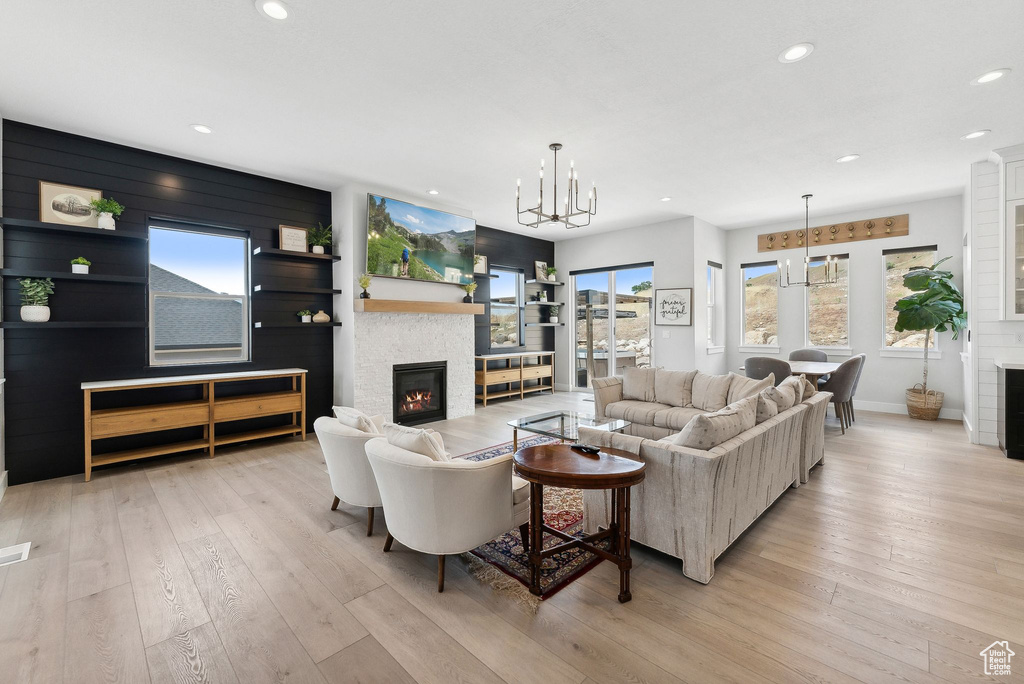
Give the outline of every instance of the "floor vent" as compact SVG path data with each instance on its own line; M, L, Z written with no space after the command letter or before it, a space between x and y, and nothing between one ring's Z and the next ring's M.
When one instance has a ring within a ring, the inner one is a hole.
M31 546L31 541L17 545L0 548L0 567L27 560Z

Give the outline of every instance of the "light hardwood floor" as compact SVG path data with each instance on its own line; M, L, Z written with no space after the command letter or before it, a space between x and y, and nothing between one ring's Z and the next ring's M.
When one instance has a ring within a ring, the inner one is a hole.
M445 593L435 592L435 559L396 546L391 554L381 552L387 524L379 513L374 537L365 537L365 511L343 505L332 513L329 481L317 442L282 440L219 450L217 458L179 457L96 472L88 484L80 476L11 487L0 504L0 546L32 540L30 560L0 570L0 681L27 682L456 682L562 683L649 682L821 683L985 681L979 652L995 640L1008 640L1020 659L1016 674L997 681L1024 682L1024 462L1006 460L997 449L971 446L957 422L928 423L863 411L844 437L831 415L827 427L827 464L812 471L811 482L785 494L718 562L715 578L706 587L685 578L675 560L634 545L633 602L617 604L617 572L606 562L541 605L536 613L468 575L461 560L449 559ZM593 409L582 394L561 393L479 407L475 416L436 424L452 453L463 453L512 439L507 419L557 408Z

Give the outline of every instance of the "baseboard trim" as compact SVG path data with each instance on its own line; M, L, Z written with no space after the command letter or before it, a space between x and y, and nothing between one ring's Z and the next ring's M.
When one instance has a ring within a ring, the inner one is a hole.
M877 402L854 399L854 406L855 410L861 409L865 411L870 411L894 414L908 415L908 412L905 404L899 403ZM939 418L943 419L960 421L964 418L962 409L958 408L944 408L940 410Z
M8 471L3 471L0 475L0 502L1 502L8 486Z

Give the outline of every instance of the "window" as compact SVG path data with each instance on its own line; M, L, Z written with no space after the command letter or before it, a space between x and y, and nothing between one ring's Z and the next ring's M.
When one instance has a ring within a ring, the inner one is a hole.
M235 232L161 226L151 226L149 244L150 255L149 278L149 356L151 365L177 365L249 361L248 237Z
M709 348L722 345L720 326L717 319L719 307L719 292L721 280L722 265L709 260L707 268L707 288L706 309L707 331L707 344Z
M745 264L741 264L742 290L743 305L742 310L742 323L743 339L740 346L778 346L778 266L775 261Z
M924 331L911 331L895 332L897 312L893 310L896 302L901 298L912 293L903 284L903 276L913 268L932 266L935 261L937 245L912 248L887 250L883 250L885 286L885 311L884 346L890 348L923 349L926 335ZM936 348L936 335L931 335L930 349Z
M521 346L522 333L521 320L523 301L523 277L520 271L491 266L490 275L498 276L490 280L490 344L491 348L502 347L516 347Z
M833 255L837 260L837 280L836 284L818 285L806 288L806 317L807 345L814 347L832 347L849 348L849 260L848 255ZM809 264L809 276L812 282L819 282L825 279L825 257L811 257Z

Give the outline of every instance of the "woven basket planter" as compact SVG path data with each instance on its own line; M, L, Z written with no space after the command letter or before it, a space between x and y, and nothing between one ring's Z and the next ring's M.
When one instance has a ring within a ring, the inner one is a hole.
M932 421L937 420L944 401L944 393L930 389L925 392L922 385L918 384L906 390L906 402L909 416L915 419Z

